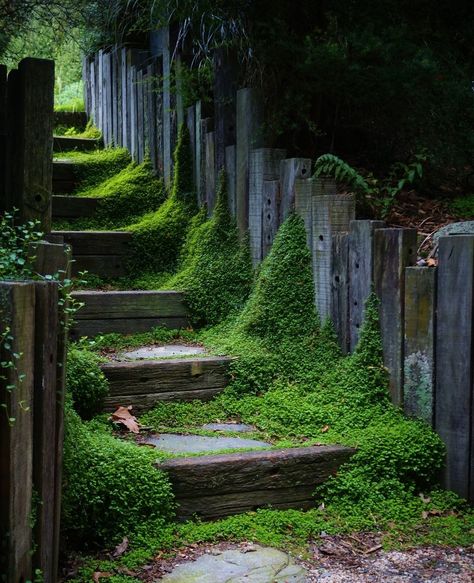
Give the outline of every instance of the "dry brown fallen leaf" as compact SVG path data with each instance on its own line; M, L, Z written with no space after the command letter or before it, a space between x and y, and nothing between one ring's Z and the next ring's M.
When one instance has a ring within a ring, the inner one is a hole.
M98 583L101 578L107 578L112 577L112 574L108 572L94 572L93 577L93 579L94 583Z
M130 413L132 407L131 405L126 407L121 406L112 414L110 418L113 422L118 423L123 425L132 432L138 434L140 429L138 422L135 416Z
M113 557L119 557L123 555L126 551L128 547L129 543L128 537L124 537L122 541L114 550L112 554Z
M324 433L328 431L330 427L329 425L325 425L322 429L321 427L321 432Z

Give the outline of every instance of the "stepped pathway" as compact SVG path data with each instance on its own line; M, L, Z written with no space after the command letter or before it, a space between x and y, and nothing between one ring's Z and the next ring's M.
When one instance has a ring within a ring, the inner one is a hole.
M314 506L313 492L316 486L335 473L353 453L352 449L339 446L317 446L276 449L271 443L255 437L255 428L242 425L222 423L202 426L193 436L172 433L138 436L142 443L173 455L156 466L168 473L176 497L178 518L184 520L196 515L209 520L270 505L276 508L309 508ZM108 412L131 405L134 413L146 412L162 401L176 401L209 400L224 390L229 381L232 358L213 355L202 347L172 344L168 346L148 346L122 353L109 352L107 360L100 366L109 383L109 394L104 401L104 410ZM149 331L158 325L176 329L189 327L189 316L182 293L175 291L114 291L86 290L74 292L74 298L85 305L76 316L76 321L71 333L73 338L109 333L129 334ZM71 244L74 262L73 273L77 274L84 270L102 277L118 277L124 275L130 248L131 233L116 231L54 231L49 238L53 241ZM74 161L57 159L54 164L54 191L53 206L55 218L77 218L93 216L96 201L66 195L76 189ZM261 578L257 581L300 581L301 574L293 564L270 549L272 579ZM252 563L248 568L257 576L260 570ZM246 572L243 565L239 572Z

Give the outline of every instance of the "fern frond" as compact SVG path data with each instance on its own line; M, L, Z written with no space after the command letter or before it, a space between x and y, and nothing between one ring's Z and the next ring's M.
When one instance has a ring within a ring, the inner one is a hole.
M368 183L355 169L338 157L332 154L325 154L316 159L315 170L315 176L333 176L338 182L344 182L347 186L351 187L358 192L364 194L369 194L371 189Z

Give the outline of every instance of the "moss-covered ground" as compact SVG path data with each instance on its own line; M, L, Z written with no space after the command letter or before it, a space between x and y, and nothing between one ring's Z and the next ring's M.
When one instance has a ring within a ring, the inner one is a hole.
M201 542L251 540L305 554L310 541L324 532L330 534L370 531L382 532L386 548L424 544L469 545L474 542L474 513L457 496L438 487L438 476L443 464L444 448L438 436L423 422L406 418L389 400L387 370L383 367L377 298L371 295L366 307L366 319L356 351L347 357L340 353L330 322L321 323L314 307L311 261L302 220L293 215L281 226L271 251L255 275L251 268L247 243L239 241L235 225L228 212L223 180L214 214L210 219L195 207L184 148L188 136L181 134L174 185L163 204L130 227L137 235L133 277L185 290L197 331L156 331L132 337L109 335L81 342L72 349L65 449L64 539L70 549L82 549L83 557L75 582L89 581L94 571L112 572L115 583L135 580L138 569L158 555L165 556L185 545ZM178 340L205 344L215 353L237 356L231 366L231 382L226 391L208 403L162 403L139 418L142 424L156 431L199 432L201 424L234 419L255 425L257 436L286 447L316 444L337 443L357 447L357 452L335 477L315 491L315 509L308 511L264 509L210 523L191 521L180 525L173 521L173 496L166 476L152 465L159 454L115 436L103 415L89 420L105 389L96 358L104 351ZM101 551L110 550L127 535L128 551L113 559Z

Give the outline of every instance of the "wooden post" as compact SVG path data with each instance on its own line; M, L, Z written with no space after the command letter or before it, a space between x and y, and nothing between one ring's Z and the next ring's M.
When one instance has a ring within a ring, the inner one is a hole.
M144 99L144 84L143 71L141 68L137 70L137 144L138 142L137 151L137 161L142 164L145 154L145 137L144 126L145 128L144 117L145 108Z
M138 161L138 111L137 107L138 97L137 74L137 69L135 62L136 51L131 53L132 63L129 68L130 82L130 98L129 102L130 114L130 153L134 161Z
M202 167L202 108L201 100L195 103L195 137L196 151L195 174L195 181L198 203L201 204L204 198L204 194L202 190L202 179L201 175Z
M237 90L236 105L236 215L237 223L241 236L245 235L249 225L248 218L249 206L248 202L249 190L249 160L250 150L263 147L263 111L260 98L256 90L248 88Z
M313 188L312 199L312 254L316 304L319 315L322 323L333 314L332 303L333 296L332 292L333 282L333 256L332 241L334 235L348 232L350 223L355 217L355 200L352 196L335 194L335 182L324 179L314 179L312 183ZM333 192L334 194L319 194Z
M392 401L396 406L403 406L403 354L404 334L403 330L405 298L405 267L415 264L417 245L417 229L404 229L388 228L386 229L376 229L374 236L374 276L375 290L380 300L380 321L384 354L384 362L390 373L390 393Z
M5 335L10 330L11 340L0 344L0 360L8 362L15 362L15 366L11 368L3 368L0 380L0 401L1 407L0 422L0 541L2 551L0 555L0 572L5 573L7 582L15 582L32 580L31 554L32 546L32 537L30 520L32 507L33 414L33 391L35 307L35 293L34 284L30 282L0 282L0 332ZM20 355L16 359L14 353Z
M404 357L404 410L407 415L424 420L429 424L433 425L435 379L434 362L436 306L436 280L437 268L419 267L407 267L405 271Z
M209 216L211 215L215 205L216 187L215 162L215 132L209 132L204 135L205 145L205 165L206 169L205 173L206 183L206 202Z
M474 501L474 463L472 455L474 451L473 414L474 343L474 236L460 235L440 238L439 249L437 308L435 428L445 443L447 451L446 466L444 472L444 486L470 501Z
M97 88L97 95L96 99L97 111L97 117L96 121L97 127L101 130L104 142L105 144L105 139L103 117L103 51L101 48L98 52L96 56L96 62L97 78L96 82Z
M7 210L8 204L6 198L6 187L7 183L6 170L7 172L6 159L7 131L7 69L5 65L0 65L0 212Z
M349 239L349 233L338 233L332 236L332 260L331 299L331 312L330 316L334 326L339 342L343 354L347 354L349 347L349 307L348 303L349 287L348 255Z
M162 91L163 107L162 111L163 117L163 172L165 185L170 187L172 178L172 134L171 103L171 65L169 35L169 28L166 27L160 30L161 36L161 46L163 70L163 84Z
M208 158L208 140L207 135L213 131L213 118L206 118L201 120L199 133L200 137L200 142L197 146L197 148L200 152L199 156L201 168L200 169L200 185L199 187L200 197L199 201L200 205L207 204L208 184L207 170Z
M8 160L11 179L9 183L9 208L15 207L19 208L21 221L36 220L40 221L40 229L48 233L51 229L53 123L54 79L54 61L27 58L21 61L17 72L10 72L8 87L8 113L9 117L8 140L9 153Z
M263 184L262 219L262 242L261 246L262 250L262 259L264 259L270 250L278 230L279 225L278 214L278 203L280 184L279 180L264 180Z
M358 342L360 328L364 322L365 308L365 304L373 285L373 272L374 268L373 245L374 230L385 226L384 221L358 220L353 220L350 225L349 248L349 255L348 259L349 265L349 315L350 337L350 351L353 352Z
M234 55L230 53L228 47L221 47L214 52L214 109L215 131L216 175L225 167L225 151L226 147L235 144L236 138L236 90L237 64Z
M236 213L236 149L235 145L226 146L225 153L225 167L229 208L231 214L235 219Z
M95 62L95 58L91 58L89 65L90 85L90 109L89 116L92 120L97 127L96 110L96 77Z
M309 178L307 179L297 179L295 183L295 212L303 219L307 238L307 244L310 251L312 247L312 201L313 179Z
M129 51L125 48L121 48L121 111L122 119L121 132L122 130L121 145L126 148L129 146L130 123L129 112L129 107L128 103L130 99L128 78L129 74L128 70L129 62Z
M248 220L251 252L254 265L258 264L263 258L263 230L264 218L263 213L264 207L268 206L270 210L269 214L272 225L267 225L266 232L269 237L272 233L276 233L278 220L278 213L276 207L276 199L270 195L270 202L265 206L264 192L264 185L265 181L273 181L278 180L279 176L280 162L286 154L285 150L265 148L251 150L249 161L249 198L248 205L249 209ZM270 248L273 240L265 241L265 249Z
M189 106L186 111L186 125L189 132L192 153L193 167L193 178L194 186L197 193L196 174L196 152L197 148L196 143L196 124L195 105Z
M292 158L281 161L280 170L280 198L279 219L280 225L288 217L290 210L294 207L295 195L295 185L297 179L305 179L310 177L311 169L311 159L303 158Z

